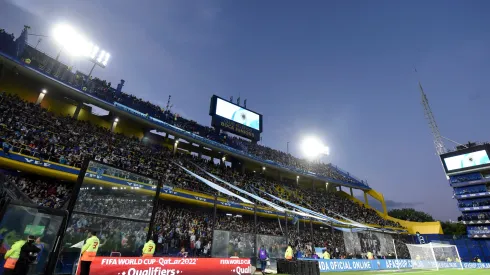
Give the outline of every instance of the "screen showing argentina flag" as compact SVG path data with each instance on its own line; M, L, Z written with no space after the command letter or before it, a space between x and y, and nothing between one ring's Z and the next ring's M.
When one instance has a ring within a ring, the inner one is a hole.
M444 161L448 171L456 170L461 169L488 164L490 164L490 160L487 154L486 150L481 150L479 151L473 152L456 156L445 158Z
M227 101L217 98L216 111L216 115L217 115L243 125L260 131L260 115L245 109L237 105L231 103Z

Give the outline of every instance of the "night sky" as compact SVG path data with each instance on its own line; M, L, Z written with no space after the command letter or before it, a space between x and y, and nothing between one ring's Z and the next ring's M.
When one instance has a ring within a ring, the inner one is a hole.
M489 131L485 111L490 98L488 90L490 79L490 1L345 1L214 0L138 1L106 0L102 1L32 0L10 1L0 0L0 27L18 36L24 24L31 26L30 33L50 36L53 26L62 22L69 23L112 54L107 69L96 69L94 75L112 82L114 87L121 79L127 80L124 90L165 107L168 96L172 94L173 112L210 126L209 101L212 95L247 99L249 108L264 115L263 144L285 151L288 140L292 152L299 156L299 141L307 134L317 135L330 146L331 155L323 160L337 165L368 182L370 186L384 194L389 207L412 207L429 212L439 219L456 219L458 211L434 148L429 128L423 114L417 82L421 81L428 96L442 135L462 143L469 141L487 141ZM86 73L91 69L88 61L62 55L60 60ZM48 37L39 43L39 49L55 57L59 49ZM31 36L28 43L36 45L39 37ZM448 142L447 147L455 147Z

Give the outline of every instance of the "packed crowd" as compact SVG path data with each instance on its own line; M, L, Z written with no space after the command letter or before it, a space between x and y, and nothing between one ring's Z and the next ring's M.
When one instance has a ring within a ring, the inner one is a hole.
M468 186L462 187L458 187L454 188L454 195L461 195L478 193L489 192L490 188L490 186L485 185L483 184L484 185Z
M280 182L268 180L262 173L250 173L246 174L238 173L230 168L221 166L209 161L190 156L186 159L191 162L224 180L246 191L262 196L265 195L258 190L264 191L277 197L281 197L301 206L311 209L322 209L322 212L341 219L347 217L362 223L382 225L385 226L402 227L397 223L386 220L382 218L372 209L356 203L346 197L337 194L333 192L327 192L316 190L311 190L298 188L296 184L286 181ZM196 169L196 165L188 165L187 168L192 170L204 177L208 176L202 170ZM281 203L276 201L276 203L286 206ZM219 185L221 182L215 181ZM181 159L186 158L183 155ZM208 178L212 181L214 179Z
M213 128L201 125L192 120L184 118L179 115L133 95L122 92L122 88L124 84L123 79L116 89L112 87L111 83L101 79L89 77L78 71L72 73L72 67L66 65L28 45L27 45L22 53L15 53L14 49L16 48L13 35L7 34L3 29L0 35L0 40L2 41L0 50L12 54L19 54L19 58L26 64L43 72L84 92L110 103L116 102L127 106L142 113L178 127L184 130L214 141L219 142L234 148L261 158L265 160L273 161L282 165L305 171L310 171L329 178L341 181L353 183L361 183L357 179L329 164L318 163L314 164L306 160L295 157L290 154L244 140L217 133Z
M470 173L472 174L468 174L452 176L450 178L451 183L455 183L471 181L478 180L482 179L482 175L479 173Z
M478 212L464 213L462 217L463 220L466 221L486 220L490 220L490 212L488 211L484 212Z
M115 251L119 252L126 256L140 256L141 250L146 240L148 229L148 223L135 221L117 219L74 213L66 232L66 236L64 239L64 245L66 249L75 244L85 239L88 231L97 231L101 243L99 247L98 255L103 256L108 256Z
M72 184L55 180L41 178L33 175L8 173L8 171L0 171L3 185L14 197L16 199L26 201L41 206L53 208L62 208L70 198L71 194Z
M106 215L110 216L148 221L151 219L153 204L153 197L136 194L127 192L127 190L115 190L110 188L97 186L85 185L80 190L74 210L89 213Z
M490 234L490 226L468 226L468 233L471 234Z
M156 253L160 253L165 255L170 254L175 254L183 248L187 251L191 249L191 255L200 256L209 256L211 252L213 217L211 211L204 211L200 209L185 205L178 205L166 204L159 207L155 220L155 234L157 234L157 249Z
M113 133L107 129L95 126L87 122L75 120L69 117L58 117L34 104L26 102L15 96L4 94L0 99L0 130L0 136L4 152L20 151L24 154L40 157L41 161L48 160L68 165L80 166L84 157L93 157L103 162L125 170L149 176L155 179L160 179L167 185L213 194L218 194L215 190L200 182L178 167L175 163L179 163L190 169L197 170L189 161L196 161L190 156L180 154L174 155L165 147L143 143L136 139ZM266 180L260 173L242 174L228 168L222 168L204 160L196 160L204 167L213 171L238 186L256 193L255 187L289 199L294 203L319 206L332 214L339 213L360 222L392 226L400 226L383 219L374 211L333 193L324 194L295 188L289 192L278 192L282 185L277 182Z
M477 199L463 200L459 201L458 204L460 208L467 207L475 207L486 206L490 205L490 199L486 198L479 198L481 199Z

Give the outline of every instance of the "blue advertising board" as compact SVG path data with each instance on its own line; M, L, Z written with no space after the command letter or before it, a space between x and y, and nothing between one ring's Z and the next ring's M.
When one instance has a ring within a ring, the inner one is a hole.
M382 259L378 260L352 259L326 260L320 259L316 261L319 261L320 272L333 272L352 271L385 270L393 270L404 269L421 268L425 269L432 268L436 269L435 262L427 261L425 263L422 261L414 261L406 259L393 260L386 260ZM490 263L452 262L437 262L437 267L441 269L456 269L461 268L461 264L464 268L477 269L490 269Z

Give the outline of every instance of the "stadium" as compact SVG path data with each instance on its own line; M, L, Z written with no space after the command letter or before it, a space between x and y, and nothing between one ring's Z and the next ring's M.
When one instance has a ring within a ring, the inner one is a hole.
M309 161L258 144L263 128L261 110L248 110L244 104L209 94L211 125L206 126L172 112L167 104L165 108L124 92L124 80L114 85L93 75L95 66L106 67L110 61L109 54L93 47L86 51L86 60L94 64L89 74L77 71L40 51L28 41L28 26L17 37L2 29L0 33L0 180L1 194L0 231L4 253L17 241L29 235L41 238L43 247L30 274L73 274L77 272L80 255L79 243L85 241L88 232L96 232L101 243L89 274L197 274L195 267L206 274L250 274L259 270L266 273L313 274L342 271L346 274L404 273L439 274L480 274L490 267L489 222L489 144L467 144L451 152L439 151L449 184L454 189L468 232L468 238L455 238L443 234L440 222L414 222L389 217L384 196L362 180L332 164ZM156 246L152 259L141 258L144 246L152 238ZM382 212L369 204L368 196L382 204ZM315 144L312 151L322 153L329 151L321 144ZM284 261L289 246L294 252L294 261ZM353 196L354 189L363 192L364 202ZM267 262L258 255L263 247L267 252ZM93 113L95 107L106 110L104 115Z

